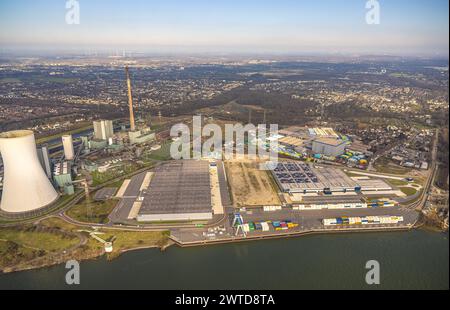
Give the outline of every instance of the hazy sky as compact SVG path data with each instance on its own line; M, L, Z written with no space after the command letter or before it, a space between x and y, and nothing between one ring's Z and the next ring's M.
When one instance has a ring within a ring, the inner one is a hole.
M0 45L4 48L51 48L60 49L116 48L129 50L170 51L248 52L263 53L311 53L315 52L412 55L417 54L448 55L449 33L448 0L379 0L381 7L381 25L366 25L366 0L158 0L79 0L81 11L81 25L67 25L65 21L65 0L0 0Z

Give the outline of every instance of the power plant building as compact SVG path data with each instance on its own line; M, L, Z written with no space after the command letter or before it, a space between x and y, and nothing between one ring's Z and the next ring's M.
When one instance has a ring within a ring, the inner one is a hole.
M156 139L156 137L155 133L151 132L146 132L142 131L138 130L140 131L130 131L129 134L130 143L133 144L141 144L146 143L152 141Z
M32 131L22 130L20 131L5 132L0 134L0 152L2 156L4 165L4 182L3 193L1 199L0 209L8 213L19 213L30 212L47 206L57 200L58 195L47 176L41 165L37 154L35 138Z
M106 148L108 145L108 141L106 140L95 140L97 139L89 141L89 148L94 150L98 150Z
M55 183L58 187L62 188L68 184L71 184L73 180L72 179L71 166L69 162L65 161L64 162L55 164L54 171L54 181Z
M99 140L108 140L114 136L114 133L113 122L109 120L102 120L100 121L94 121L93 126L94 124L94 139Z
M64 150L64 155L67 161L68 160L73 160L75 157L74 147L73 143L73 139L71 135L66 135L62 137L63 148Z

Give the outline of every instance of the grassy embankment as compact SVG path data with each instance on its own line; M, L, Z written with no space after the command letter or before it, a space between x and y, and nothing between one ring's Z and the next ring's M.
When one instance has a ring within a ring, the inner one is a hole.
M56 228L39 225L24 225L13 228L8 228L0 229L0 270L10 267L15 267L19 268L24 267L26 268L28 263L38 259L42 261L50 260L51 257L71 248L79 243L80 239L73 233L60 230Z
M401 187L399 188L405 195L410 196L412 196L416 194L417 192L418 191L414 188L410 187Z
M148 231L144 232L134 231L124 231L108 229L99 229L99 232L105 233L99 236L106 241L113 241L114 252L107 257L112 258L116 257L125 251L137 248L154 247L163 247L168 244L170 232L166 231ZM80 227L67 223L57 218L51 218L46 220L41 224L53 227L58 227L61 229L68 231L76 231L80 229ZM99 242L91 238L90 237L87 248L93 250L104 247Z
M14 228L0 229L0 271L8 272L22 270L44 267L63 263L71 259L82 260L90 259L98 257L104 254L103 245L99 242L88 236L88 233L80 233L79 230L90 228L86 227L81 227L67 223L58 218L49 218L36 225L19 226ZM112 259L118 256L125 251L137 248L159 247L161 248L167 245L169 241L169 233L164 231L146 232L135 232L108 230L99 230L105 234L99 236L106 241L113 241L114 249L113 253L108 254L108 258Z

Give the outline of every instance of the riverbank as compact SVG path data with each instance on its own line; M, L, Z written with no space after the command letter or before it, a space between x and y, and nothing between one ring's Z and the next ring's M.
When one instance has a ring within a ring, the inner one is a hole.
M227 240L210 240L207 242L181 243L172 236L170 238L168 232L134 232L103 230L100 236L105 240L114 241L114 249L112 253L106 253L102 244L85 234L80 233L81 228L63 221L57 218L50 218L39 223L38 229L51 229L55 232L68 235L79 240L75 245L73 241L68 248L61 248L55 252L47 251L41 255L34 253L34 257L24 257L23 261L15 262L14 265L0 264L0 271L4 273L9 273L49 267L62 264L70 260L85 261L98 259L104 256L110 261L114 260L125 253L140 250L156 248L164 251L171 246L176 245L183 247L203 246L232 243L239 243L260 240L266 240L290 238L297 238L305 236L316 235L371 232L401 231L410 230L414 227L394 227L390 229L381 228L363 229L347 229L320 231L311 231L250 237L246 238L235 238ZM2 256L9 255L17 255L17 253L8 253L8 248L7 251L3 251ZM22 239L22 244L16 244L19 246L28 247ZM18 230L17 234L23 234L22 230ZM0 230L0 237L4 231ZM51 240L55 243L59 240Z
M425 214L422 212L420 215L418 222L416 226L430 231L444 233L449 231L448 227L446 224L445 220L441 219L437 214L433 212L429 212Z
M205 246L219 244L239 243L263 240L268 240L292 238L299 238L304 236L319 235L343 234L388 232L405 231L409 231L414 229L415 225L411 225L407 226L399 226L387 227L351 228L329 229L316 229L300 231L296 231L283 233L267 233L262 235L242 236L227 238L213 239L201 241L196 241L190 242L182 241L172 236L171 238L175 243L181 247L192 247Z
M113 260L125 252L145 248L157 248L164 249L170 244L169 233L165 231L149 232L114 231L105 229L100 231L100 237L107 241L113 241L114 249L112 253L105 254L104 245L90 237L88 233L90 227L81 227L67 223L58 218L49 218L33 225L25 225L0 229L0 272L7 273L48 267L65 263L70 260L82 261L96 259L105 255L108 260Z

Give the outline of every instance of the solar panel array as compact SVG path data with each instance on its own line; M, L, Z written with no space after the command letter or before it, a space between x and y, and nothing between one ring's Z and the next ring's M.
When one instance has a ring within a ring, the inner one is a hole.
M319 181L316 174L312 171L309 165L301 163L295 163L279 163L277 167L274 172L280 183L285 184L307 184L318 183Z
M281 162L272 173L280 186L285 191L297 192L306 191L321 191L326 189L330 189L335 191L348 190L352 190L359 185L343 172L337 169L331 168L316 169L309 164L298 162Z

